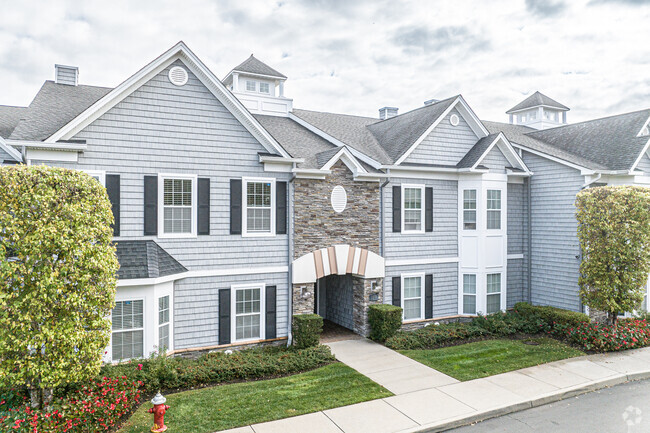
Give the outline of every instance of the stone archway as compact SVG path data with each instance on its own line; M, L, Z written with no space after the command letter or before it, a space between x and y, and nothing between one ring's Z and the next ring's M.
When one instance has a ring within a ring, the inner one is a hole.
M385 273L384 258L368 250L347 245L336 245L327 248L323 248L304 255L292 262L293 306L293 314L306 314L315 312L316 292L317 282L325 280L330 276L346 276L352 296L347 296L336 301L351 303L352 305L339 306L352 309L352 320L346 320L346 327L350 327L355 332L366 337L369 333L367 319L368 305L383 303L383 280Z

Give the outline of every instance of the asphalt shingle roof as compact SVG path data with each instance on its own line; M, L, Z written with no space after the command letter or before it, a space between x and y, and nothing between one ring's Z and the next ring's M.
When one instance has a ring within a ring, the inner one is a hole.
M500 134L498 133L492 133L487 136L480 139L475 144L461 160L456 166L458 168L471 168L481 157L492 143L497 137Z
M23 116L24 117L27 111L27 107L5 106L0 105L0 137L7 139L11 134Z
M178 262L162 248L152 240L125 240L116 242L116 250L120 268L118 272L118 279L124 279L156 278L185 272L188 270Z
M112 90L111 88L82 85L75 86L58 84L48 80L43 85L26 111L23 119L16 126L9 138L13 139L42 141L64 126L94 103Z
M341 149L342 148L336 148L334 149L333 149L318 153L316 156L318 168L321 168L338 153Z
M563 111L569 111L569 108L547 96L543 94L538 91L536 92L506 112L508 114L530 108L536 107L542 105L551 107L556 108Z
M263 75L264 75L286 79L287 77L256 58L251 53L251 56L239 65L232 70L235 71Z

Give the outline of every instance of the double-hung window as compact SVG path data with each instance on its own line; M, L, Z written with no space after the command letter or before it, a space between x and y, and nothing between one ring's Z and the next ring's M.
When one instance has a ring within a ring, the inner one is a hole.
M271 235L275 234L275 216L273 211L275 204L275 179L244 179L245 191L244 198L244 235Z
M159 180L159 203L163 210L159 214L159 235L162 237L179 237L192 236L196 235L196 176L182 175L160 175Z
M501 307L501 273L495 273L493 274L487 274L486 291L487 292L486 297L486 313L489 314L494 313L500 311Z
M255 81L247 80L246 83L246 90L250 92L255 92L256 90L256 83Z
M234 341L253 340L257 340L263 338L264 324L264 285L257 285L255 286L238 286L231 288L234 292L232 297L234 316L233 314L234 325L233 323Z
M262 93L266 94L270 94L270 88L269 83L261 82L259 84L259 92Z
M410 232L419 233L424 232L424 228L423 224L424 218L424 205L423 201L424 197L424 185L404 185L402 188L402 197L403 202L402 211L403 212L402 219L402 232Z
M424 316L423 308L424 306L423 297L424 275L422 274L418 274L414 275L402 275L402 299L403 317L404 321L422 319Z
M463 314L472 315L476 314L476 274L463 274Z
M501 190L487 190L487 229L501 229Z
M144 351L144 321L143 300L126 300L124 301L116 301L111 317L112 323L112 357L113 361L137 358L143 357Z
M170 345L169 337L170 315L170 295L158 298L159 331L158 346L159 350L165 350L169 349Z
M477 203L476 192L475 188L470 190L463 190L463 229L468 230L476 230L477 214Z

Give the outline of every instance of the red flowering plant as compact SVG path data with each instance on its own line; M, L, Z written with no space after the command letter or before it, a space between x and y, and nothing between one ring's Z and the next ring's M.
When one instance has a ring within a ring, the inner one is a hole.
M646 320L636 319L620 320L617 325L605 325L594 323L582 323L577 326L555 323L549 332L556 337L562 338L588 351L601 352L617 351L643 347L647 346L650 342L650 326Z
M2 413L0 417L0 431L27 433L57 433L61 432L82 433L112 430L123 416L127 414L140 403L140 390L142 382L133 382L123 376L119 378L103 378L71 393L66 397L54 399L51 404L41 409L35 410L31 408L29 404L15 406Z

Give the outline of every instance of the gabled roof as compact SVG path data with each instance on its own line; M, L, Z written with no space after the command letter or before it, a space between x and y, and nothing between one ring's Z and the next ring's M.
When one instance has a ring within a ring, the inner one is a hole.
M24 113L23 118L16 126L9 138L19 140L43 141L75 118L93 104L110 92L111 88L83 85L72 86L70 85L58 84L48 80L43 85Z
M472 168L479 160L483 156L487 150L496 139L499 135L498 131L497 133L492 133L487 136L480 139L475 144L461 160L456 166L459 168Z
M536 92L506 112L506 114L509 114L524 110L535 107L541 106L545 106L554 108L563 111L569 111L570 109L562 104L543 94L538 91Z
M28 107L6 106L0 105L0 137L5 139L9 137L21 119L25 116Z
M120 267L118 271L118 279L125 279L157 278L180 273L187 272L187 269L178 262L162 248L152 240L125 240L116 242L116 252Z
M232 74L232 72L249 73L247 74L261 75L283 79L287 79L287 77L258 59L251 53L250 57L233 69L228 75Z

